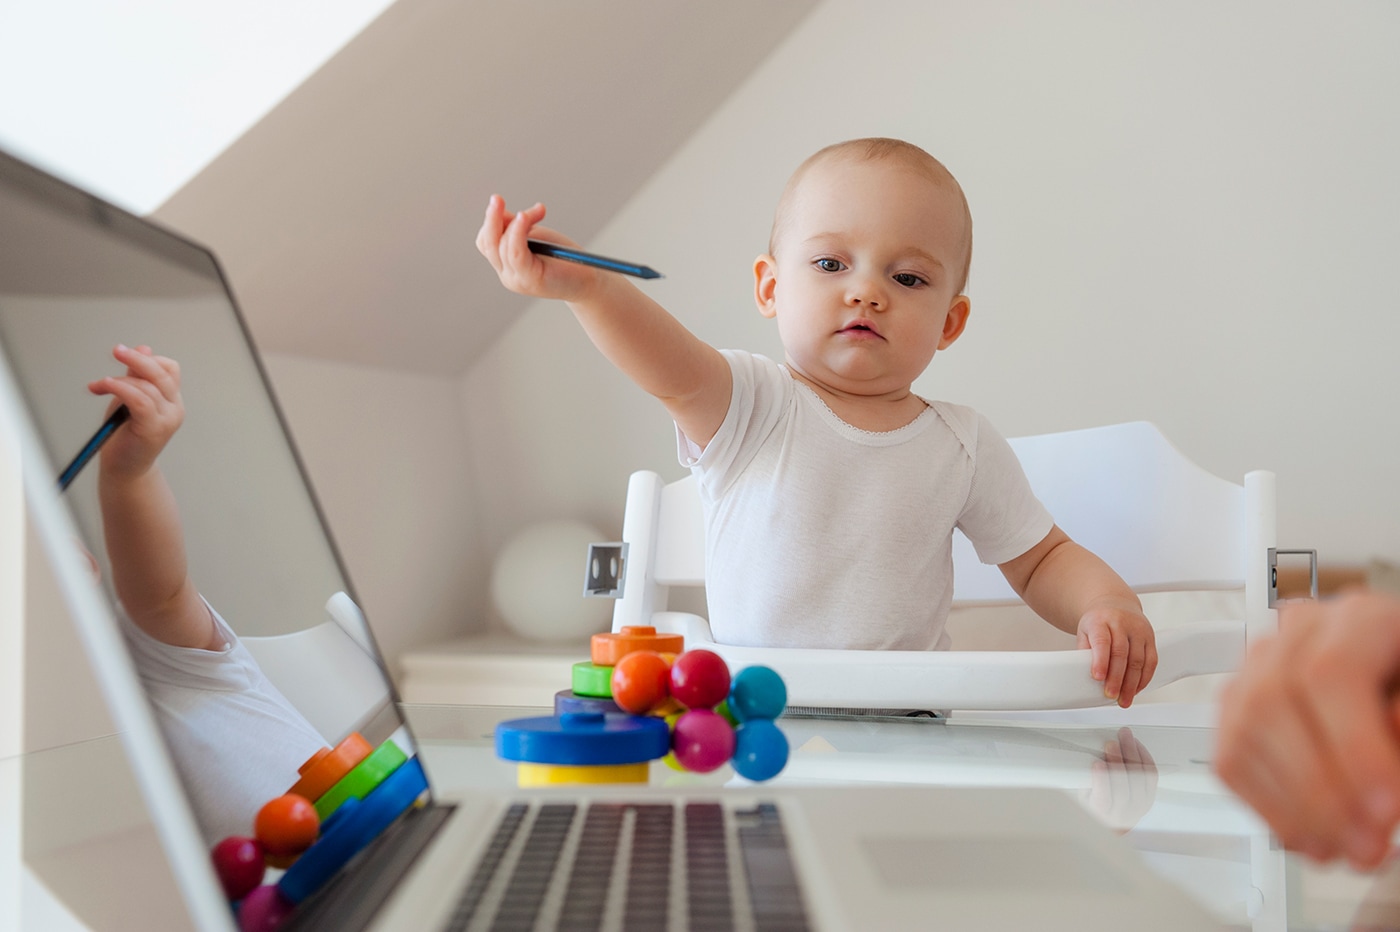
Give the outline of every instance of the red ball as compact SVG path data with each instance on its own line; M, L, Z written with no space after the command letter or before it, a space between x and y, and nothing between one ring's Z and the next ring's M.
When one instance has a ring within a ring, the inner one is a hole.
M213 865L226 896L231 902L240 900L261 883L265 870L263 849L257 839L240 836L230 836L219 842L212 850Z
M672 752L679 764L687 770L695 772L710 772L725 764L733 756L736 739L734 730L725 719L713 711L705 709L695 709L682 714L676 722L672 735Z
M267 853L275 857L296 854L308 848L316 839L319 829L319 817L311 801L299 795L289 793L269 801L259 811L255 819L254 827L255 835Z
M623 711L639 715L648 714L664 705L669 696L669 679L670 669L664 657L655 651L639 650L628 654L620 659L614 668L611 680L612 699Z
M716 653L703 649L694 649L680 654L672 666L670 676L670 692L674 698L689 709L712 709L727 697L730 686L730 675L725 661Z

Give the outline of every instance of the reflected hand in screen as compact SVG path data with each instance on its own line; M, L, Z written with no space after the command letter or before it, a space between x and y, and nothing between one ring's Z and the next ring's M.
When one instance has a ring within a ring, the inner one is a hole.
M93 395L110 395L130 412L129 419L110 438L99 453L99 495L103 529L116 594L132 620L149 635L174 646L219 650L224 642L189 575L178 509L156 460L184 421L185 411L180 391L180 368L174 360L155 354L148 345L132 348L119 343L112 355L127 368L124 375L100 378L87 384Z
M1137 824L1155 802L1158 779L1158 769L1152 756L1144 744L1137 739L1128 727L1119 728L1117 739L1104 742L1103 758L1091 764L1091 784L1083 801L1093 813L1110 826L1125 831Z
M185 411L180 391L180 368L175 360L156 355L149 346L130 347L118 344L113 350L113 357L127 367L125 375L104 377L89 383L88 390L95 395L111 395L114 399L112 410L123 403L131 414L128 422L104 446L100 455L103 469L113 475L139 475L147 471L183 422Z

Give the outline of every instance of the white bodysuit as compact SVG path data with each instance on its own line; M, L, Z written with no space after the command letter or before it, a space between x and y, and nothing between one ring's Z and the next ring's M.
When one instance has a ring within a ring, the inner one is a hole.
M252 836L254 815L266 802L285 793L299 778L298 768L327 742L271 683L225 621L210 608L225 647L218 651L172 646L149 636L123 615L121 624L142 682L180 776L188 791L206 842L211 845L230 835Z
M724 421L704 452L680 434L680 460L697 475L706 520L706 589L711 628L717 642L736 645L857 649L945 650L950 644L944 629L953 591L952 531L960 527L985 563L1001 564L1027 552L1050 532L1054 520L1032 492L1013 450L982 415L964 406L933 401L913 422L890 432L869 432L842 422L813 391L772 360L742 351L724 350L733 374L733 393Z

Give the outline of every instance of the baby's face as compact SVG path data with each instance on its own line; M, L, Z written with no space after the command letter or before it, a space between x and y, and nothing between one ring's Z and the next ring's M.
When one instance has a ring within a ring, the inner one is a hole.
M771 284L764 287L764 258L757 263L759 308L765 316L776 317L788 364L801 375L841 393L879 395L905 390L928 365L936 351L949 345L960 331L959 314L948 311L964 299L958 293L968 235L961 199L951 185L938 184L896 160L860 161L839 157L811 166L793 193L771 265Z

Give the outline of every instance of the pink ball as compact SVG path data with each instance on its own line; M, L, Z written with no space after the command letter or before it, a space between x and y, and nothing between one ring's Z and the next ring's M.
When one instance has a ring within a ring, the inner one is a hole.
M733 729L723 717L708 709L693 709L682 714L676 722L672 736L672 752L680 765L689 771L705 773L722 767L732 756L735 748L735 734Z
M274 932L295 909L295 904L285 897L275 885L264 885L258 887L248 894L239 907L238 916L241 932Z
M727 697L730 686L730 675L726 662L718 655L706 649L694 649L680 654L675 660L670 669L670 692L672 697L689 709L712 709Z
M231 901L239 901L261 883L265 870L264 853L262 847L254 838L239 836L230 836L216 844L211 853L214 868L227 898Z

